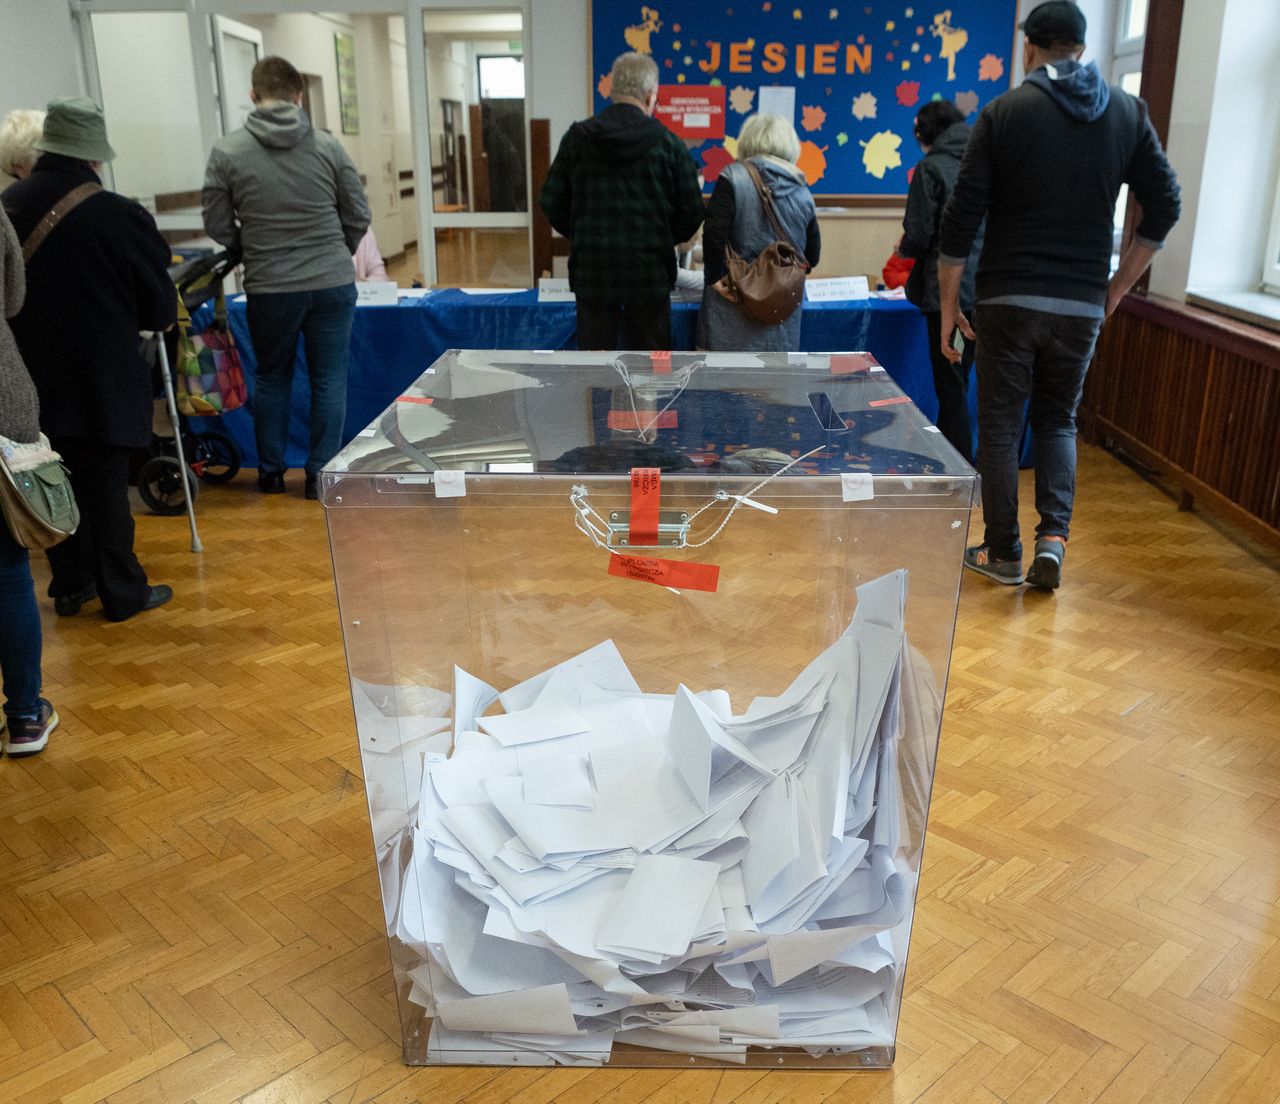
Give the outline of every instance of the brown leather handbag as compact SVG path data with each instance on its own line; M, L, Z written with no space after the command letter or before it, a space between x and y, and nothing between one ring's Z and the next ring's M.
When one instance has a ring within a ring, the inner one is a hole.
M749 264L727 243L725 247L726 273L713 287L720 295L739 306L749 318L766 325L778 325L791 317L803 299L805 279L810 267L802 252L791 243L777 215L770 192L756 167L748 161L743 163L755 186L777 238Z

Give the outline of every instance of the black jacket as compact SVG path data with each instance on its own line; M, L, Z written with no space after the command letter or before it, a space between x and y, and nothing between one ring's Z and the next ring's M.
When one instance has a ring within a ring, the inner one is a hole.
M986 237L977 272L977 301L1012 295L1043 296L1105 305L1116 203L1121 184L1127 183L1144 212L1137 236L1158 246L1179 218L1179 186L1141 100L1102 82L1094 66L1068 62L1034 71L1020 87L997 98L982 110L970 139L956 186L944 212L940 247L943 257L966 258L985 214Z
M916 259L904 289L908 299L927 313L940 311L937 268L942 214L960 173L961 162L970 137L970 128L964 122L957 122L940 134L923 159L917 164L910 183L899 251L902 256ZM983 240L983 231L980 226L970 251L961 282L960 304L967 313L973 307L975 274Z
M176 320L176 293L166 271L172 255L149 213L133 201L104 190L83 201L50 234L27 266L27 295L23 309L10 323L39 395L42 429L51 437L80 437L102 444L133 447L148 444L151 435L153 368L139 353L139 330L164 330ZM25 241L36 224L68 191L98 179L86 163L47 152L40 158L31 176L10 186L0 198L21 240Z
M703 219L704 209L694 163L683 141L633 104L613 104L597 116L574 124L564 135L540 195L540 206L554 228L571 241L569 284L580 299L591 304L650 303L667 298L676 280L675 246L693 237Z

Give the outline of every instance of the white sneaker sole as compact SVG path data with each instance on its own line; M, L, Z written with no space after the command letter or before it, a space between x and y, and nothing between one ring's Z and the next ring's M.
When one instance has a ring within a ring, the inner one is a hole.
M58 726L59 718L55 710L51 715L49 722L40 740L33 742L20 744L15 746L11 744L12 729L6 725L3 734L4 753L13 758L20 758L36 754L44 750L48 745L50 733Z

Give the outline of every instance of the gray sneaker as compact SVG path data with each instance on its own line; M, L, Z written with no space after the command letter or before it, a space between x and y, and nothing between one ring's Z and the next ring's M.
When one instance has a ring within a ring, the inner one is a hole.
M1065 556L1065 542L1041 539L1036 541L1035 556L1026 576L1027 584L1034 587L1051 590L1059 588L1061 581L1063 560Z
M978 573L986 576L1003 585L1019 585L1025 580L1020 560L1002 560L993 558L987 545L968 547L964 555L964 566Z

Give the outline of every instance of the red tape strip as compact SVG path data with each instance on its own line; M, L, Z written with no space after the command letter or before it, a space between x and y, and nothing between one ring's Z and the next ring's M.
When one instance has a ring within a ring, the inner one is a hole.
M655 468L632 468L631 473L631 506L628 538L632 547L656 546L658 538L661 469Z
M652 369L655 374L671 374L672 370L672 355L670 351L653 351L651 354L651 363Z
M615 577L644 582L680 589L714 592L718 589L719 565L656 558L613 555L609 557L608 574Z
M872 408L909 403L912 401L909 396L903 395L884 399L872 400L868 401L868 406Z
M670 429L678 427L678 411L671 409L652 414L645 411L635 412L628 410L609 410L607 418L607 427L613 430Z

